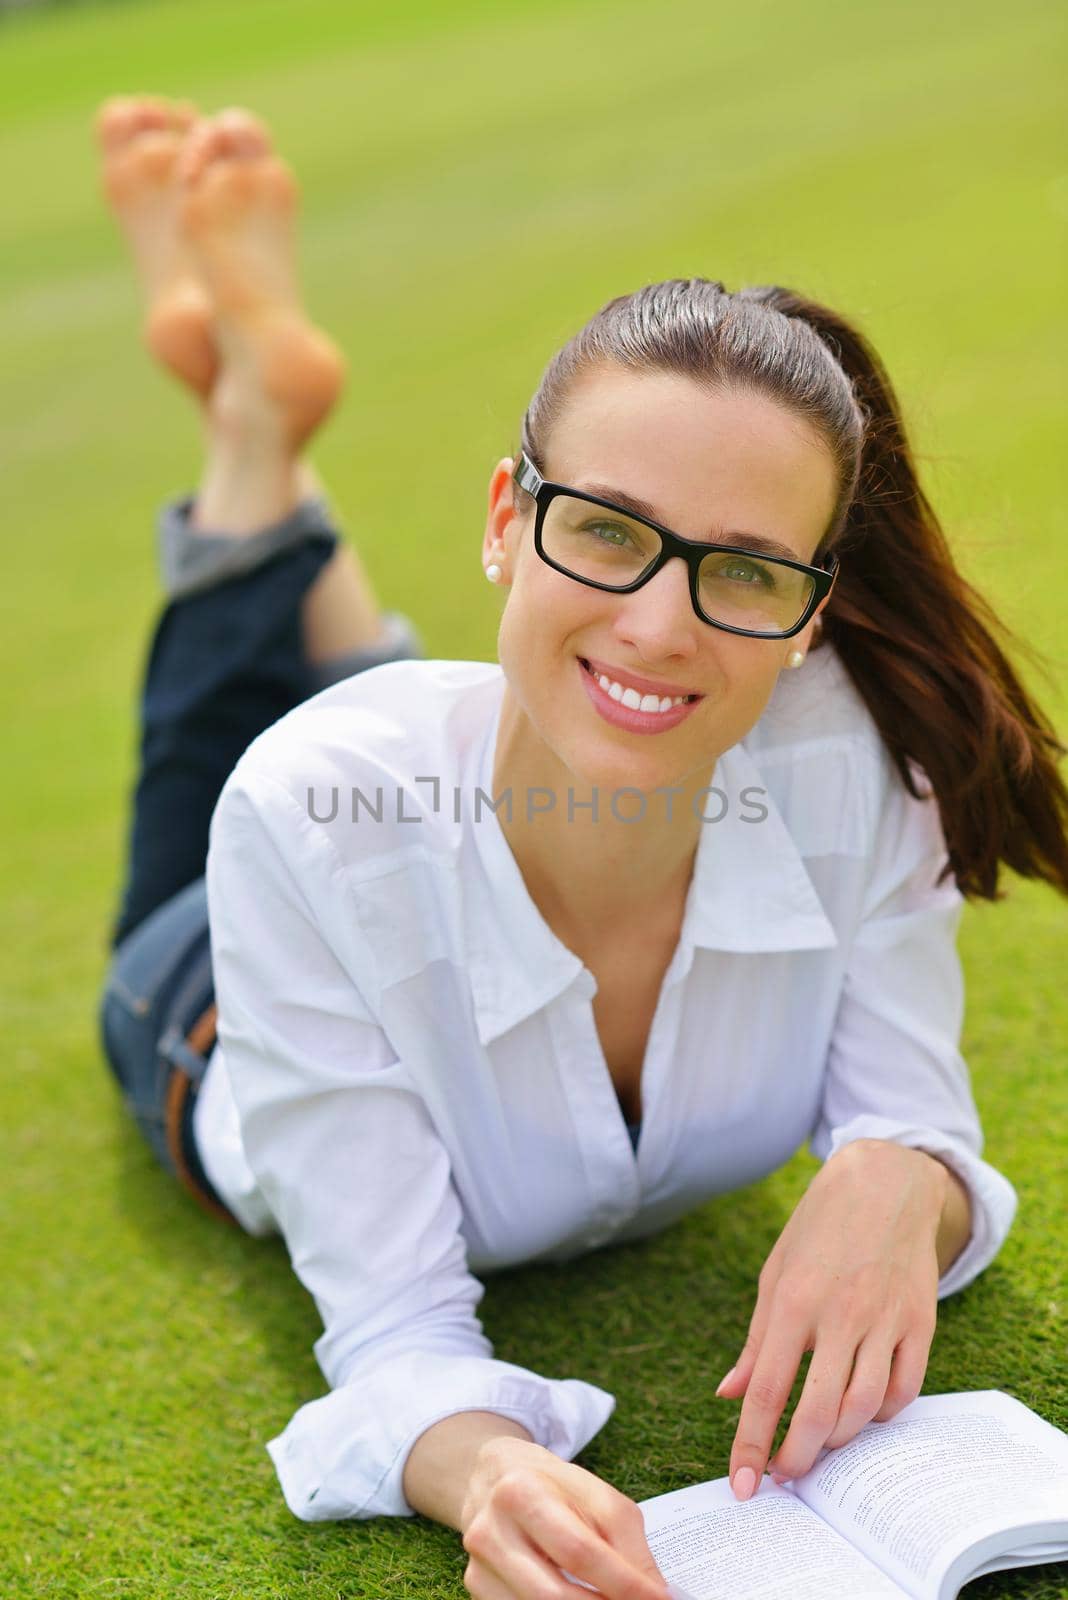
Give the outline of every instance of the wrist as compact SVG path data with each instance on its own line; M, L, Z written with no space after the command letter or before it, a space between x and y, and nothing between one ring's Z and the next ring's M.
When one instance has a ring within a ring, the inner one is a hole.
M481 1463L483 1447L502 1437L533 1443L531 1434L518 1421L487 1411L471 1410L451 1414L433 1424L418 1437L408 1454L402 1478L402 1488L406 1499L415 1511L462 1532L465 1526L465 1513L470 1483Z
M912 1148L912 1153L927 1162L927 1170L935 1182L937 1195L938 1215L940 1221L949 1201L951 1185L959 1181L950 1167L938 1157L925 1150Z
M916 1161L918 1169L928 1171L934 1184L941 1194L953 1174L951 1169L937 1157L925 1150L890 1139L865 1137L853 1140L842 1146L828 1162L848 1159L863 1164L886 1158L888 1152L893 1152L896 1158L902 1156L906 1159L920 1158L925 1165L921 1168Z
M936 1248L940 1277L953 1264L971 1239L973 1228L971 1194L961 1179L949 1165L932 1156L945 1174L945 1184L936 1237Z

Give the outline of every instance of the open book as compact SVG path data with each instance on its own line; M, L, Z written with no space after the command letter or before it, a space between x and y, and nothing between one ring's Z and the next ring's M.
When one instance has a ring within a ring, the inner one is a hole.
M920 1397L887 1423L867 1425L850 1443L824 1454L806 1475L781 1488L766 1476L749 1502L737 1502L725 1477L641 1501L648 1545L678 1600L934 1600L953 1600L965 1582L989 1572L1068 1558L1068 1436L1011 1397L997 1390Z

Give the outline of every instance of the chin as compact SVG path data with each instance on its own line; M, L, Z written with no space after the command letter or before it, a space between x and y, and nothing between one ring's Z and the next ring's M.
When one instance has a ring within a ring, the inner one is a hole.
M674 766L668 767L663 760L637 759L632 753L622 751L597 753L587 744L573 752L573 759L563 758L574 789L595 788L600 792L604 804L608 804L612 791L630 788L648 794L659 788L680 785L688 775Z

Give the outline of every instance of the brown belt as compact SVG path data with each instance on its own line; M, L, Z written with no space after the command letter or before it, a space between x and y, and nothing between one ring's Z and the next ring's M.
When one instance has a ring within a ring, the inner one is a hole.
M167 1085L165 1115L165 1128L167 1143L179 1180L204 1211L239 1228L239 1223L229 1210L215 1201L203 1190L188 1166L182 1147L182 1127L186 1104L195 1080L180 1066L175 1064ZM216 1039L217 1006L213 1001L191 1027L184 1041L186 1047L205 1061Z

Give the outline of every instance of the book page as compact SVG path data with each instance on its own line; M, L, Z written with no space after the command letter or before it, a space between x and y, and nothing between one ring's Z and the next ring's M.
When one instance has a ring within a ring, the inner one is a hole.
M681 1600L813 1600L903 1600L903 1590L811 1513L795 1496L765 1476L755 1496L745 1503L736 1501L726 1478L668 1493L640 1502L648 1544L665 1578L674 1585Z
M828 1452L806 1476L793 1482L794 1493L920 1600L936 1600L942 1581L960 1561L964 1582L971 1572L964 1553L976 1546L976 1569L982 1557L1043 1541L1068 1540L1068 1438L1017 1401L997 1390L970 1394L921 1397L887 1423L867 1425L849 1444Z

